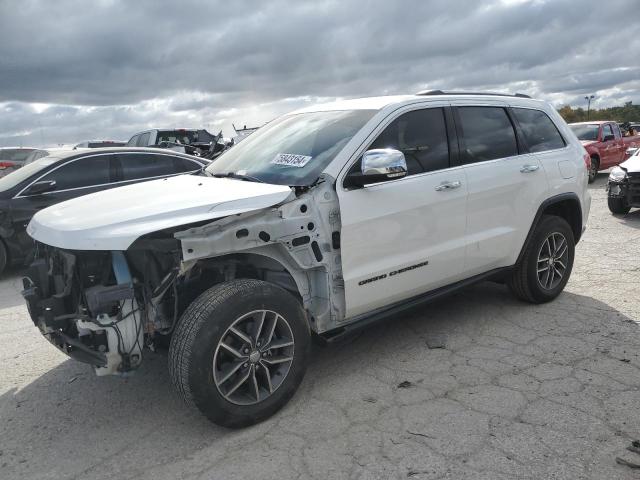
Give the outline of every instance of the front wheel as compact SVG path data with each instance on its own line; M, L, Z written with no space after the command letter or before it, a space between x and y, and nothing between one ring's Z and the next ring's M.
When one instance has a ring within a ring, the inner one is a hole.
M235 428L255 424L271 416L287 403L299 386L306 370L310 345L310 332L306 316L298 300L290 293L275 285L260 280L236 280L218 285L204 292L185 311L174 333L169 350L169 370L174 385L185 401L196 406L205 416L218 425Z
M564 288L571 273L574 259L575 243L573 233L568 223L561 217L549 215L544 215L534 231L533 235L520 261L516 266L508 283L510 289L518 298L533 303L543 303L555 299Z
M608 197L608 207L612 214L627 214L630 210L631 207L626 203L626 199L622 197Z

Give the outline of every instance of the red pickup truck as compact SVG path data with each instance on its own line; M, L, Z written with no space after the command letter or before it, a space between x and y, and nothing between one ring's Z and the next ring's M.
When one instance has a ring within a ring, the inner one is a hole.
M598 171L610 168L624 161L628 156L627 149L631 147L640 147L640 135L627 136L623 136L617 123L612 121L595 121L591 122L570 123L569 125L589 154L591 159L591 167L589 171L589 184L595 180Z

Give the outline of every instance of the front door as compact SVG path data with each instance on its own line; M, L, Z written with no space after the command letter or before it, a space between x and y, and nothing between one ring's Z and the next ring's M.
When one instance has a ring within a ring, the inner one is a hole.
M459 280L463 268L465 248L466 198L467 185L463 167L451 166L444 107L415 110L395 116L368 148L396 148L404 153L408 168L408 175L402 178L353 189L338 188L342 223L341 242L342 260L346 299L346 317L350 318ZM360 167L359 160L349 171L357 171Z

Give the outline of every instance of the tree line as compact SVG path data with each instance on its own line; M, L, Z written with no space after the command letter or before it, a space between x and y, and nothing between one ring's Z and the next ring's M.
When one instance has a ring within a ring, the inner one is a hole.
M587 121L588 120L608 120L615 121L619 123L632 122L640 122L640 105L633 105L631 101L625 103L624 106L612 107L600 109L590 109L589 114L587 119L587 110L581 107L573 108L568 105L562 106L558 111L567 123Z

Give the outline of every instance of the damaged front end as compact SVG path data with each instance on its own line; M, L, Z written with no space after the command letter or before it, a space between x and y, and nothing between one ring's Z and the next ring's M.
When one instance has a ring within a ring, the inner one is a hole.
M32 320L46 338L65 354L79 361L93 365L98 375L122 374L135 369L141 364L143 345L151 346L155 334L169 333L177 317L175 286L177 271L174 252L168 251L158 254L147 252L143 255L136 255L133 261L127 259L129 252L115 251L71 251L39 244L36 259L29 268L23 280L23 292ZM168 272L159 280L152 272ZM146 270L147 276L144 282L139 269Z

